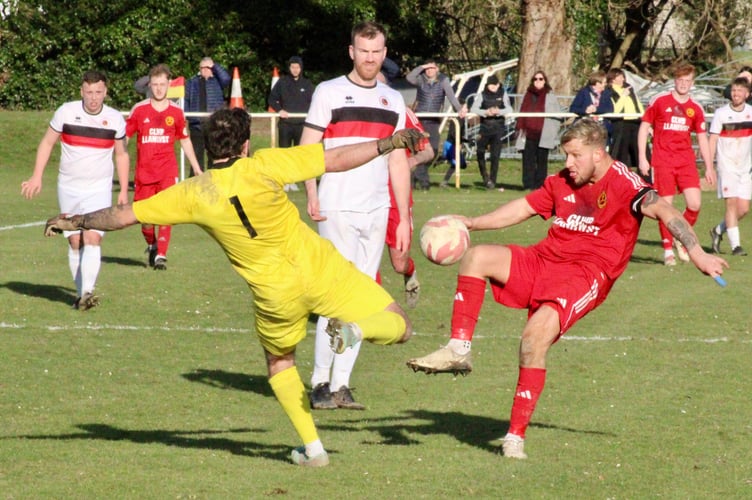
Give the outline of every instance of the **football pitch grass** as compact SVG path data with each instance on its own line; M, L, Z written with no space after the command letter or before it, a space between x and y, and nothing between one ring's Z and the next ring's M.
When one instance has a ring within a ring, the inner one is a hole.
M41 221L57 213L55 160L48 167L42 194L29 202L20 196L20 183L30 175L36 147L51 113L0 113L0 246L3 256L0 279L0 416L0 498L458 498L749 498L752 494L750 324L749 313L752 257L731 257L725 240L728 288L723 289L689 264L664 268L656 223L646 219L632 261L604 304L576 325L549 353L547 383L527 434L527 462L501 458L497 439L505 434L516 380L518 339L527 313L498 306L487 293L474 342L474 372L466 377L412 373L404 361L436 349L447 340L457 267L435 267L413 249L422 286L421 303L410 313L416 334L408 344L389 347L364 345L352 379L356 399L368 407L364 412L338 410L313 413L332 465L314 470L292 466L289 451L300 442L268 386L262 351L255 337L250 293L214 242L196 226L175 227L166 272L144 268L144 244L138 227L108 234L103 241L103 264L98 283L101 306L84 313L70 309L75 294L68 270L64 238L43 238ZM478 188L475 163L465 172L462 188L415 193L416 229L431 216L446 213L479 214L520 195L518 164L504 161L500 180L510 187L503 193ZM537 218L503 231L471 233L472 242L534 243L544 235L550 223ZM697 231L706 249L708 229L722 217L722 204L706 191ZM314 321L296 354L302 378L308 385L312 367ZM383 261L384 286L404 305L402 282ZM746 220L741 223L742 245L752 247L752 233ZM291 197L305 213L305 194L292 192ZM439 181L446 165L431 170L434 183Z

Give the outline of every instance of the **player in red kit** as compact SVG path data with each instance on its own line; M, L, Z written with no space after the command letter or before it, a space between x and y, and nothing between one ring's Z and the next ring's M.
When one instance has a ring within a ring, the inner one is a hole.
M165 65L161 64L152 68L149 73L149 87L152 97L136 104L131 111L126 123L126 135L130 137L137 133L137 162L135 172L135 182L134 201L146 199L177 183L178 167L174 149L174 142L178 139L195 175L200 175L201 173L186 126L186 120L181 108L167 98L171 70ZM166 257L171 235L171 226L159 226L158 234L154 225L143 224L142 233L148 245L147 249L149 266L159 270L166 270Z
M504 205L489 213L475 217L460 217L470 231L505 228L522 222L536 215L553 221L546 238L532 246L485 244L470 247L460 262L451 323L451 339L446 346L424 357L409 360L408 365L416 371L462 373L471 371L471 342L483 301L488 279L495 300L507 307L528 309L528 321L522 332L519 353L519 375L512 408L509 429L502 443L504 456L521 459L527 458L524 449L525 432L545 383L547 353L550 347L579 320L605 300L613 284L626 268L635 245L643 216L661 220L685 246L692 261L701 272L718 277L728 265L724 260L704 252L690 224L635 173L623 164L612 159L606 151L607 133L603 125L588 117L576 122L562 136L561 143L566 156L566 167L556 175L547 177L542 188Z
M674 69L674 89L655 96L643 116L638 135L639 170L643 175L648 176L652 167L653 183L658 194L671 205L677 190L684 195L686 207L683 216L693 227L698 218L701 204L701 189L695 154L692 145L691 133L695 132L701 157L706 166L705 179L713 186L716 178L711 158L704 113L702 108L689 94L694 81L695 67L689 64L683 64ZM676 264L673 248L675 245L680 261L690 261L687 252L680 242L674 242L671 234L664 224L658 223L664 250L664 264L671 267ZM647 141L652 129L652 159L647 159Z
M400 220L399 211L390 180L389 185L389 191L390 203L385 242L389 250L390 261L395 272L403 275L405 288L405 299L408 307L415 308L418 302L420 293L420 286L414 261L410 255L410 245L404 250L397 249L397 230ZM415 169L417 165L432 160L435 153L429 142L426 138L421 144L424 149L414 154L406 151L408 164L411 171ZM405 129L415 129L421 132L425 131L418 118L410 108L406 108L406 114ZM412 242L413 226L413 216L412 212L413 202L412 191L410 191L409 202L410 239ZM382 70L377 76L377 80L385 84L390 85ZM380 272L377 276L377 281L381 283Z

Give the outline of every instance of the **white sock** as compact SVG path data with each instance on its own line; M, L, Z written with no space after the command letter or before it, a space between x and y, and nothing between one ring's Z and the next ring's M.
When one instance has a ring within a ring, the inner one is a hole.
M325 329L328 323L328 318L320 316L317 322L314 345L314 366L311 381L311 387L315 387L322 383L329 382L331 370L335 355L329 345L330 337L326 334Z
M718 235L723 235L723 233L727 231L725 220L721 221L718 225L713 228L714 232Z
M305 444L306 455L310 458L317 456L325 451L322 442L318 439L310 443Z
M667 249L669 250L664 250L664 258L673 257L674 257L674 253L672 249Z
M68 250L68 258L69 268L76 287L77 297L81 297L82 293L81 288L81 276L80 269L81 259L80 250L71 248L69 245Z
M98 245L85 245L82 250L81 263L81 289L82 293L93 292L101 265L101 247Z
M732 250L740 245L740 239L739 226L735 227L731 227L727 228L727 234L730 245Z
M457 354L461 355L465 355L471 351L471 341L467 340L463 340L451 338L450 339L447 345L451 350Z
M350 387L350 378L361 347L364 343L360 342L347 349L341 354L335 355L332 366L331 377L331 389L334 393L344 386Z

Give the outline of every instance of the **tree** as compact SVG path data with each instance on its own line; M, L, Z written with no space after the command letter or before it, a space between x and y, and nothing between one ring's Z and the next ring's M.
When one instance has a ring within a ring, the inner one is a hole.
M557 94L567 95L571 89L572 77L571 73L573 42L571 34L572 25L566 22L565 0L523 0L523 26L517 87L521 90L527 87L527 83L536 70L543 70L547 74L549 82Z

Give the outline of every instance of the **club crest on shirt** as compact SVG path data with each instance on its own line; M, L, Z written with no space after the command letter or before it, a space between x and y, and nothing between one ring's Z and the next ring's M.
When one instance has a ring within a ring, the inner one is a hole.
M689 118L693 118L695 115L695 111L693 108L689 108L686 110L686 114Z
M165 124L168 126L173 126L174 124L174 117L170 116L167 116L165 119Z
M601 209L605 207L607 203L607 196L605 192L605 191L598 196L597 203L598 208Z
M385 96L380 96L380 102L382 106L388 108L390 105L388 98Z

